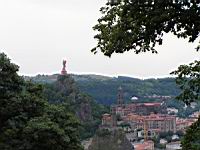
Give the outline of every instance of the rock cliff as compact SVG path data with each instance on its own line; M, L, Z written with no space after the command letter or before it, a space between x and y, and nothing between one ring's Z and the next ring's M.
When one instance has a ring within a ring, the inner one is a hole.
M113 130L111 131L107 129L102 129L98 130L95 136L92 141L91 145L89 146L88 150L131 150L135 149L133 147L126 137L123 131L121 130Z

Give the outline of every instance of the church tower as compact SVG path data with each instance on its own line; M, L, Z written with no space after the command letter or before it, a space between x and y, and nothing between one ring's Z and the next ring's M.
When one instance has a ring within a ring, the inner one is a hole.
M117 98L118 96L117 100L117 104L120 105L124 104L123 95L123 90L121 86L118 88L118 94Z

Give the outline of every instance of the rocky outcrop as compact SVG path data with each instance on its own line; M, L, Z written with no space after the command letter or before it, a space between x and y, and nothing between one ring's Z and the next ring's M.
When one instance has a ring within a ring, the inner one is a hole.
M79 107L81 107L77 110L77 114L81 121L85 121L92 120L92 112L91 105L88 103L81 103Z
M98 130L95 136L92 141L91 145L89 146L88 150L131 150L135 149L133 147L126 137L123 131L121 130L116 129L116 130L101 129L99 130Z

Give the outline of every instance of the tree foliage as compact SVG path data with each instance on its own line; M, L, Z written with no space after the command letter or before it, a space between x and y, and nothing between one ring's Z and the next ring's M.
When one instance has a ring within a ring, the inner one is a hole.
M180 100L183 100L185 103L189 105L191 102L198 101L200 100L200 61L193 61L195 62L188 64L190 65L182 65L175 71L171 73L174 74L178 76L176 79L176 83L178 84L182 91L178 97L176 97ZM197 122L196 122L188 129L187 130L185 135L181 143L182 145L182 149L185 150L191 149L192 150L196 150L200 149L200 142L199 138L200 134L200 117Z
M151 51L153 53L158 53L155 49L156 44L161 45L163 42L163 35L166 33L172 33L179 38L188 38L190 42L194 42L198 38L200 30L200 1L196 0L121 0L115 5L111 5L108 3L103 7L100 10L102 17L98 19L98 24L92 28L98 33L94 37L98 42L96 47L91 50L95 53L100 49L106 56L110 56L114 53L122 53L126 51L133 50L137 54L141 52ZM197 46L197 51L199 48Z
M29 82L25 82L17 73L19 67L11 62L4 53L0 53L0 149L5 150L42 150L46 149L51 150L62 150L66 149L75 150L82 150L80 142L78 133L79 123L75 116L68 111L67 107L63 105L49 104L44 97L43 92L43 86Z
M200 119L199 117L198 121L191 125L190 128L188 128L185 135L184 136L184 137L181 142L182 148L182 150L199 150L200 148L200 137L199 139L200 135Z
M44 94L50 103L55 104L63 104L67 105L69 110L74 114L75 114L80 121L81 125L79 129L80 135L81 135L81 139L84 139L89 138L93 136L96 130L101 123L101 119L102 115L106 111L107 111L104 106L99 104L90 96L81 92L77 86L73 78L69 75L58 75L57 80L54 82L50 84L44 84Z
M94 37L98 42L96 47L91 50L95 53L100 49L105 55L110 57L114 53L122 53L126 51L133 50L137 54L141 52L151 51L153 53L158 53L155 49L155 45L162 45L163 41L163 35L170 32L179 38L188 38L189 42L193 42L198 39L200 31L200 0L121 0L117 3L112 3L112 5L108 4L100 9L103 16L98 19L98 24L94 26L94 30L98 32ZM200 100L200 61L196 61L188 65L183 65L178 68L178 70L173 72L172 74L178 75L176 81L182 91L178 98L184 102L189 105L191 102ZM190 149L193 150L200 149L199 142L199 130L200 126L199 125L200 119L188 129L184 138L182 142L182 148L186 150ZM199 45L196 50L200 50L200 46Z
M183 65L179 66L177 70L171 73L172 74L177 75L176 82L178 86L179 86L182 91L180 95L177 98L184 101L186 104L190 104L191 102L198 101L200 100L200 61L193 61L195 62L188 64L190 65Z

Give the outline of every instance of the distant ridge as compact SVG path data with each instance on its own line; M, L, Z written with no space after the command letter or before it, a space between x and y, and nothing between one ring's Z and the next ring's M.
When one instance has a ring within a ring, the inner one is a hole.
M126 76L110 77L102 75L90 74L79 75L73 74L69 74L77 83L77 84L82 92L87 93L92 96L97 100L97 102L108 105L115 103L116 101L117 90L119 86L123 86L122 87L124 91L124 95L125 101L129 101L133 96L143 100L144 98L145 97L153 95L170 96L174 97L179 94L179 89L176 85L175 80L174 78L164 78L152 79L154 78L148 79L140 79ZM38 75L33 77L25 76L24 78L27 80L31 80L35 82L42 83L51 83L56 81L58 74L55 74L51 75Z

